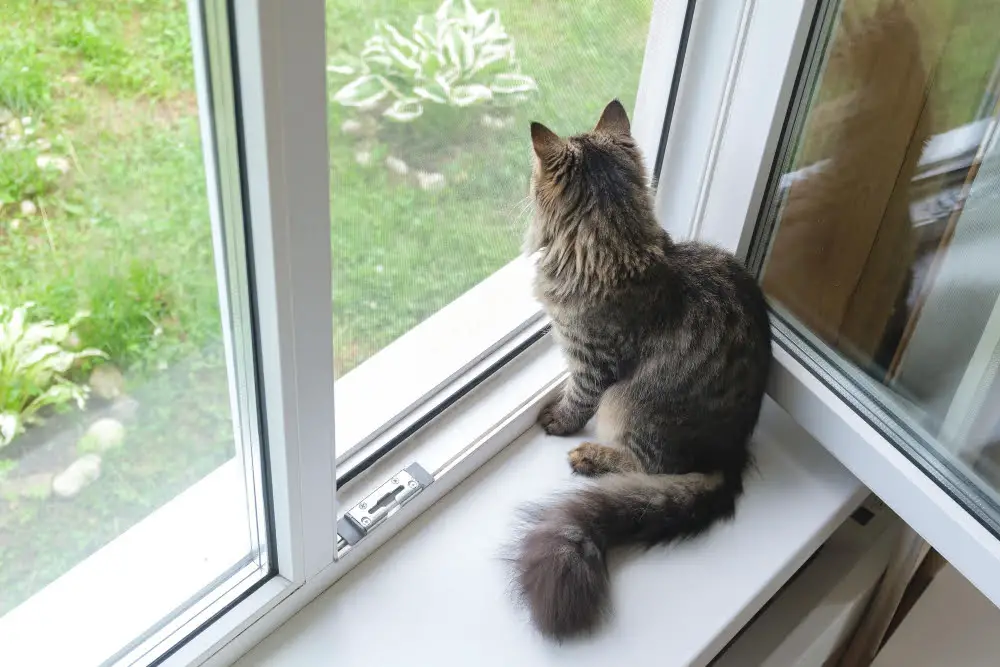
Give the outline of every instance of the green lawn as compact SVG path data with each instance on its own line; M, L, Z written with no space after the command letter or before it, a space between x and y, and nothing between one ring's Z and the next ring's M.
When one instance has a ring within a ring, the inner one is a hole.
M185 2L181 0L4 1L0 14L0 305L36 301L36 314L64 322L80 309L92 313L78 329L81 344L102 350L125 373L126 389L141 404L121 448L104 455L101 478L71 500L17 496L4 483L38 471L39 460L63 467L72 460L72 449L44 446L30 453L16 441L0 452L0 614L6 612L234 454L226 380ZM391 142L372 146L377 163L367 169L356 164L354 141L339 130L351 114L339 105L329 105L336 359L338 373L344 373L517 255L522 230L516 205L526 194L530 157L526 123L536 117L564 134L592 126L605 102L618 95L629 105L635 96L652 0L504 0L494 3L517 46L520 68L538 81L539 95L516 110L513 125L497 131L478 128L478 115L461 114L430 132L434 165L449 181L446 188L428 193L387 172L380 160L400 148ZM329 0L328 11L329 53L358 52L378 17L408 28L418 13L434 13L437 1ZM75 415L58 416L75 434ZM63 169L40 169L40 158Z

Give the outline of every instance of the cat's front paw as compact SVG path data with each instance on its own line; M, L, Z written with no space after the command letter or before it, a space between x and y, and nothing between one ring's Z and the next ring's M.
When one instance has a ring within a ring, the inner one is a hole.
M560 402L556 401L543 408L540 414L538 422L545 432L550 435L558 436L569 435L577 432L582 428L567 417L561 406Z
M594 443L585 442L574 449L570 451L568 457L571 469L574 473L585 476L596 476L606 471L601 463L604 457L601 446Z

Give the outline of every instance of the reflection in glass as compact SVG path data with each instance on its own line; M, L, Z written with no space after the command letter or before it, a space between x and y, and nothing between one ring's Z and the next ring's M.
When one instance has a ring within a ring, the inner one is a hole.
M1000 152L996 129L1000 83L1000 4L970 0L846 0L832 17L802 76L799 103L786 142L778 179L762 220L764 234L755 257L764 287L776 306L884 386L883 397L895 413L933 435L933 448L949 462L980 481L985 490L1000 488L1000 268Z

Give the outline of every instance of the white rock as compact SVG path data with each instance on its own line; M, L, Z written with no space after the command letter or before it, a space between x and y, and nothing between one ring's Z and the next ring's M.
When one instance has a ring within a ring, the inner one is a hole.
M115 418L102 418L93 423L77 443L77 451L81 453L94 452L102 453L120 446L124 442L125 434L125 426Z
M112 399L121 396L123 393L125 382L121 372L112 364L105 363L94 368L89 378L88 383L95 394L104 399Z
M495 116L488 114L484 114L481 118L481 124L485 127L492 129L502 129L507 127L513 123L514 119L512 116Z
M368 167L372 165L373 161L373 156L371 152L364 150L359 151L355 152L355 159L357 164L364 167Z
M387 156L385 160L386 167L391 171L399 175L404 176L409 173L409 167L402 159L392 156Z
M358 120L354 119L346 119L341 126L341 131L346 134L358 134L362 131L363 127L362 123Z
M54 478L52 484L52 491L61 498L71 498L77 495L80 491L99 477L101 468L101 458L96 454L86 454L75 461L61 473Z
M65 174L70 171L70 162L66 158L43 154L36 157L36 165L41 169L45 169L49 168L57 170L61 173Z
M420 188L424 190L432 190L439 189L445 186L446 182L444 175L440 173L417 171L415 174Z
M36 205L30 200L25 200L20 203L20 211L22 215L27 216L31 216L36 214L38 210Z
M15 218L10 221L10 228L13 230L17 230L20 226L22 222L20 219Z

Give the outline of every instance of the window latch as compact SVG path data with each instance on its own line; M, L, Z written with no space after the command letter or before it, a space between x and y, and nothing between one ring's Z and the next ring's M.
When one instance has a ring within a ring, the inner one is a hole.
M338 520L337 527L338 534L337 547L338 553L343 547L355 545L433 482L433 477L417 463L413 463L395 474L373 492L352 508Z

